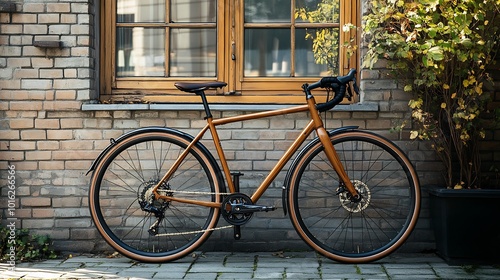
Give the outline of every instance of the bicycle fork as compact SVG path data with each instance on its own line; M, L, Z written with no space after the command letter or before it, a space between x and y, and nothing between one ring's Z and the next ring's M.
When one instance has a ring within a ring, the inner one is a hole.
M315 129L318 137L320 140L324 148L324 151L329 161L334 169L338 175L340 180L341 187L345 187L350 194L351 201L356 202L360 201L361 197L356 189L352 183L340 160L336 151L331 141L328 133L325 128L317 110L310 110L313 120L316 125ZM313 99L312 102L316 102Z

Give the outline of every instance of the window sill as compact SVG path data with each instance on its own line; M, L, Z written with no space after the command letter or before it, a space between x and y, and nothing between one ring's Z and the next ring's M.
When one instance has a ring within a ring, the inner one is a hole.
M203 110L203 106L200 104L82 104L82 111L147 111L151 110L156 111L199 111ZM292 106L296 106L296 104L211 104L210 109L214 111L262 111L288 108ZM377 112L379 109L378 103L373 103L367 102L365 103L361 103L342 105L337 105L332 111L345 111L349 112L353 111L370 112Z

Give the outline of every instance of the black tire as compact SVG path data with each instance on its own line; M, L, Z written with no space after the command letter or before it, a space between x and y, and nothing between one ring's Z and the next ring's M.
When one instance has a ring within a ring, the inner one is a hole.
M170 261L183 257L197 248L209 237L219 218L219 209L170 201L153 201L150 190L168 170L175 160L189 144L191 139L180 133L179 132L145 132L128 137L120 141L105 154L96 166L91 181L89 196L89 205L92 218L99 232L112 247L125 256L143 262L163 262ZM192 149L170 180L162 187L167 195L181 198L220 203L220 188L225 188L221 185L220 171L212 156L198 142ZM144 210L144 205L154 205L164 216L157 229L157 235L153 235L148 232L153 224L158 220L153 212Z
M306 243L321 254L331 259L342 262L357 263L371 262L386 256L402 245L414 228L418 218L420 206L420 189L417 175L412 165L403 152L389 140L369 132L353 130L331 135L331 140L348 176L361 193L363 199L357 203L351 201L347 196L348 192L340 188L338 176L327 159L320 140L308 146L299 154L292 167L287 194L291 220L297 232Z

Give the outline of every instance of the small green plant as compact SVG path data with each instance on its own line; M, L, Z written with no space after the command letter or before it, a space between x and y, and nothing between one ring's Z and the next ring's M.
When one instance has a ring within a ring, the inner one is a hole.
M52 259L57 257L56 253L50 247L51 242L49 237L45 235L30 234L28 229L16 229L13 231L1 225L0 230L0 259L3 261L10 260L12 252L11 247L15 248L15 258L17 262L26 261L46 259Z
M373 68L380 59L386 60L395 78L399 80L406 91L415 94L409 103L412 113L413 126L409 138L431 141L432 147L443 163L446 171L445 180L448 188L481 188L480 155L478 149L478 141L485 136L485 128L480 115L486 112L486 104L490 98L487 93L483 92L484 86L489 81L488 66L494 62L495 52L499 49L500 19L500 0L424 0L420 1L408 0L371 0L369 12L364 18L366 23L364 29L369 46L362 66Z

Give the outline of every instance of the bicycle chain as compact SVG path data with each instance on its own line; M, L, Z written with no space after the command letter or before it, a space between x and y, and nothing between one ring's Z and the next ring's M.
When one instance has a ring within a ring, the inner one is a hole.
M166 233L160 234L154 235L158 237L167 236L176 236L192 234L202 233L210 231L221 230L231 228L234 226L232 225L227 225L229 226L225 226L208 229L203 230L193 231L178 233ZM222 193L202 192L183 191L175 190L158 190L159 193L163 192L166 193L176 193L191 194L196 195L194 194L213 195L231 195L231 193Z
M208 231L212 231L226 229L231 228L234 226L232 225L227 225L229 226L225 226L208 229L195 231L186 232L178 233L170 233L156 234L155 237L170 236L176 236L192 234L208 232Z

